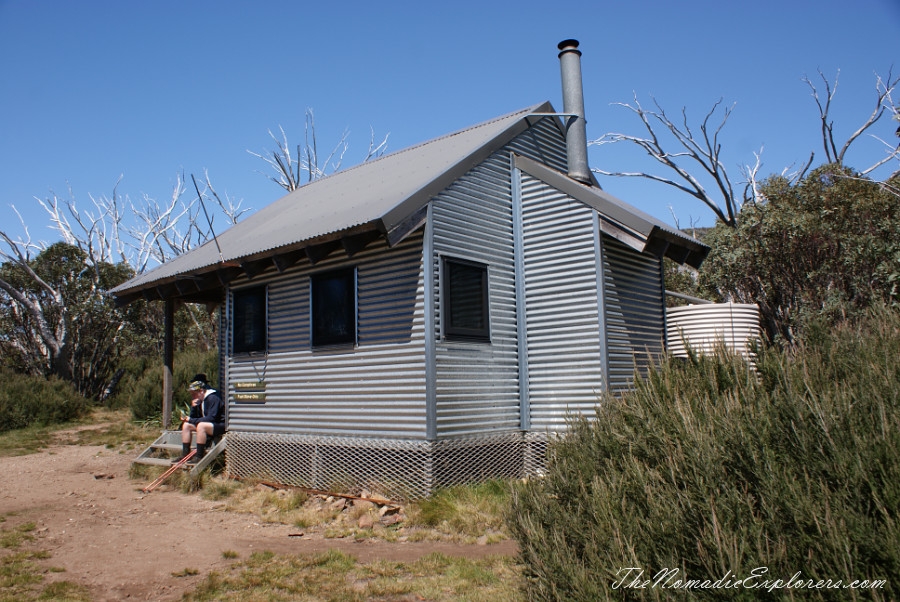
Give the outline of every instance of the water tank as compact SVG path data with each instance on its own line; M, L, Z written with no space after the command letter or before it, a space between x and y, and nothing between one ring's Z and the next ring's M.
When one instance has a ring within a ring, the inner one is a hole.
M761 339L759 307L755 304L709 303L667 308L667 345L669 353L676 357L688 357L688 347L701 354L713 352L717 345L724 344L726 348L750 358L750 341Z

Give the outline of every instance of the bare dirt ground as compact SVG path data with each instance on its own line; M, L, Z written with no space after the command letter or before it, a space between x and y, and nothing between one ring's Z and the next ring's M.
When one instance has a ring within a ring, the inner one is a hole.
M258 551L292 554L314 553L336 548L364 562L379 559L410 562L432 552L471 557L516 553L514 542L508 541L490 545L467 545L439 542L386 542L381 540L327 539L313 530L301 536L297 527L263 523L255 516L224 511L224 503L205 500L198 494L186 494L164 487L147 494L140 491L147 483L130 479L127 472L137 452L123 454L100 446L54 446L40 453L25 456L0 458L0 515L7 519L1 526L7 530L24 523L35 523L34 541L25 544L51 553L42 563L65 571L47 573L45 579L70 581L90 588L94 600L175 600L212 571L223 568ZM225 551L237 552L238 558L232 561L223 557Z

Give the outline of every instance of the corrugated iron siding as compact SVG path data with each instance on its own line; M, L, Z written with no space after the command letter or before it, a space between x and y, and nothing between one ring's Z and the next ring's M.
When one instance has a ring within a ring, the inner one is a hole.
M392 250L384 242L374 243L351 259L339 252L312 267L306 260L282 274L256 278L244 285L268 284L268 354L251 357L229 357L229 429L239 431L385 437L425 438L425 382L424 311L422 269L422 235L420 230ZM358 347L313 350L310 345L309 274L348 265L357 266L358 290ZM265 404L235 402L234 382L265 380Z
M608 355L609 391L614 392L630 389L633 383L635 371L644 372L664 351L665 332L664 295L661 268L661 260L654 256L637 252L611 237L603 235L604 301L608 342Z
M518 354L510 152L514 152L547 162L557 168L565 169L565 144L559 131L549 119L544 119L534 127L521 135L455 182L432 201L434 242L432 269L435 286L436 435L437 439L520 429L520 404L518 374ZM477 261L488 265L491 336L491 343L447 341L441 338L441 303L440 260L444 255Z
M433 203L434 254L432 262L435 279L436 437L443 438L519 428L517 347L515 305L515 285L508 153L496 153L436 197ZM456 257L480 262L488 265L490 342L463 342L446 340L441 337L442 304L440 260L442 256Z
M567 413L592 413L599 399L602 383L602 356L600 321L598 305L597 249L592 209L523 172L522 181L524 264L530 417L532 431L560 430L564 428Z
M550 119L545 118L528 130L514 139L508 146L508 150L542 163L563 173L567 173L567 154L565 140L559 130Z

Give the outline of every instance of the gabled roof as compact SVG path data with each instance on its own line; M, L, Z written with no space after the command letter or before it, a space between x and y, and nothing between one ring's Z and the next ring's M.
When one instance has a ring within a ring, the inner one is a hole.
M332 245L364 245L376 235L384 235L392 245L416 226L416 213L430 198L527 128L529 114L554 111L549 103L542 103L379 158L316 180L293 191L200 246L122 284L110 292L123 304L139 298L157 299L172 296L188 298L192 293L219 287L238 275L263 270L255 263L261 259L282 269L305 256L313 260L330 252Z
M181 298L188 301L218 300L220 288L241 274L252 276L274 266L281 271L303 258L315 262L342 246L350 255L379 237L385 237L392 246L423 223L428 200L506 144L544 115L555 113L548 101L379 158L306 184L250 216L206 243L115 288L110 292L123 304L138 299ZM559 184L577 184L575 198L588 203L599 202L597 209L615 211L617 221L638 226L633 229L649 240L665 235L677 245L703 245L597 190L593 196L583 192L594 190L550 169L564 181Z

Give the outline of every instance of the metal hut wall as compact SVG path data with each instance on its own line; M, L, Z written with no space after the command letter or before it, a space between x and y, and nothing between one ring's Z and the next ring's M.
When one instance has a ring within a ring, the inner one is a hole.
M602 391L627 388L636 366L663 350L665 328L661 258L623 243L605 230L627 241L621 230L610 227L599 211L547 182L566 170L566 144L556 117L535 116L530 127L430 198L423 209L421 225L392 247L380 239L351 256L340 252L314 264L304 260L280 273L233 280L228 286L223 328L233 334L232 305L235 294L253 287L266 288L268 344L265 353L235 354L226 339L224 381L229 407L228 472L243 477L254 476L318 489L373 490L394 497L422 497L439 487L491 477L526 475L540 469L548 436L563 429L567 413L593 413ZM343 266L356 270L357 338L355 346L313 348L310 343L310 277ZM443 302L444 270L448 259L485 266L489 293L489 341L454 340L447 336Z

